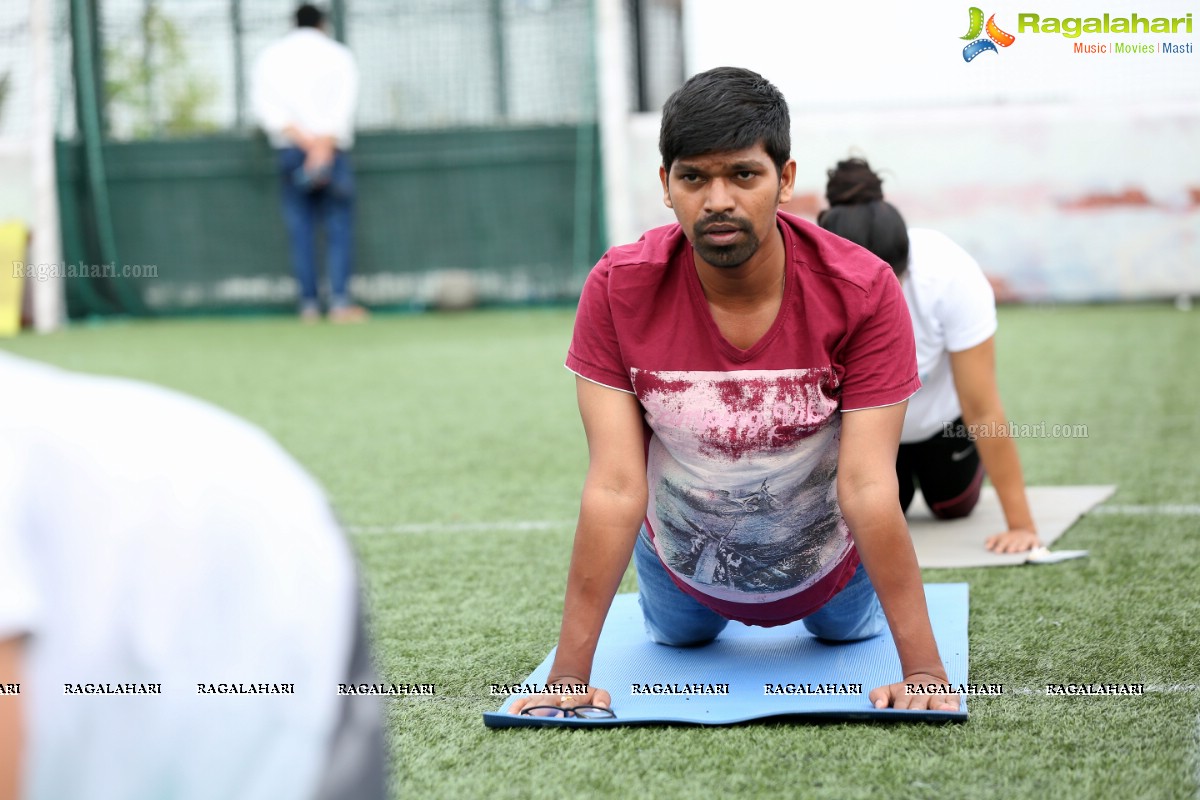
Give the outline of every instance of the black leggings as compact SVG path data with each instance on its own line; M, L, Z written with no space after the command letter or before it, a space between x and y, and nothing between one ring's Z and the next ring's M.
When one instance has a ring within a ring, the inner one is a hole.
M906 513L918 485L927 504L936 518L949 519L967 516L978 501L984 473L975 442L970 438L960 416L945 430L922 442L900 445L896 465L901 506Z

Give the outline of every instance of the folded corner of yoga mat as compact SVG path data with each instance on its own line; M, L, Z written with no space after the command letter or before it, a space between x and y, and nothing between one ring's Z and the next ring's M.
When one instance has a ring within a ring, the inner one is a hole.
M799 621L772 628L758 628L731 621L714 643L690 649L653 644L645 633L636 594L622 594L615 598L601 633L593 665L592 684L610 691L615 719L548 718L506 713L520 695L511 695L498 711L483 713L484 725L493 728L528 727L607 727L637 725L726 725L765 720L966 721L968 716L965 696L961 696L958 712L875 709L867 696L873 688L901 680L900 664L890 632L858 642L832 643L817 639ZM935 638L952 687L967 683L968 651L967 631L969 591L966 583L925 584L926 597ZM520 684L534 688L546 686L554 651Z

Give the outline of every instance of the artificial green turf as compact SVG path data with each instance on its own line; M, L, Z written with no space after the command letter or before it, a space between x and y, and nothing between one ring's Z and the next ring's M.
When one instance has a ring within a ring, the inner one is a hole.
M479 715L500 705L487 686L521 679L542 659L556 638L565 573L586 455L571 376L561 366L573 315L565 310L381 317L362 327L301 326L289 319L198 320L80 326L48 337L25 336L2 345L13 352L83 370L148 379L204 397L264 426L321 479L350 529L362 561L379 665L386 681L437 684L436 697L395 700L389 708L397 796L412 797L1035 797L1194 797L1197 790L1200 651L1200 521L1194 516L1088 516L1072 529L1058 546L1091 550L1089 559L1042 567L926 571L926 580L971 583L970 681L1006 684L1004 697L970 700L971 718L965 725L759 724L717 729L647 728L602 731L486 730ZM1003 308L997 365L1007 412L1018 424L1087 425L1087 437L1020 440L1027 480L1038 485L1118 483L1114 504L1199 504L1200 379L1193 347L1200 338L1200 315L1159 306ZM1045 683L1094 682L1150 683L1145 697L1045 697ZM535 530L515 530L499 522L548 522ZM460 525L387 532L397 525Z

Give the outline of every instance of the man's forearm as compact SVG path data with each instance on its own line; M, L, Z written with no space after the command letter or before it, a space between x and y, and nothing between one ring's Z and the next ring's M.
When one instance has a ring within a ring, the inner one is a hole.
M885 484L867 486L850 492L846 498L839 498L858 550L887 618L905 676L921 673L945 677L945 672L932 631L919 568L895 487Z
M603 623L629 561L646 506L645 494L624 494L593 486L585 486L568 577L562 624L556 657L550 673L552 679L568 676L588 681L597 642Z
M289 124L282 129L282 133L296 146L307 152L316 149L322 149L331 152L337 149L337 137L331 134L320 134L304 130L293 124Z

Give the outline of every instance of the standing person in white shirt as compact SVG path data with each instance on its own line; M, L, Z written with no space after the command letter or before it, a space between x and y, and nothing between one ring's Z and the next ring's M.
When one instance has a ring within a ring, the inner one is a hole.
M934 516L945 519L967 516L977 503L985 472L994 486L1006 518L1007 530L989 537L985 545L996 554L1021 552L1041 546L1027 500L1019 455L1009 429L996 382L994 343L997 321L993 291L975 259L946 236L930 229L908 228L898 210L884 199L881 180L864 159L850 158L829 171L826 195L830 206L817 218L820 226L867 249L892 266L901 284L913 323L921 387L908 403L897 461L902 506L906 511L918 485Z
M297 28L262 52L255 66L252 83L252 103L255 114L277 152L282 181L283 211L289 237L294 271L299 285L301 318L308 323L320 319L315 243L316 228L323 223L326 232L329 293L329 319L334 322L358 322L367 318L365 309L351 301L348 288L353 266L353 222L355 183L349 156L354 137L353 122L360 76L349 49L325 34L325 16L318 8L306 3L295 12Z
M352 553L318 485L266 433L220 409L165 389L126 380L74 374L0 353L0 379L5 405L0 416L0 798L34 800L380 800L386 795L382 711L375 697L343 695L341 686L373 681Z

